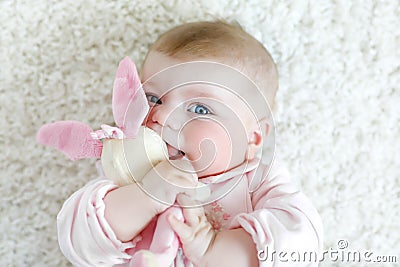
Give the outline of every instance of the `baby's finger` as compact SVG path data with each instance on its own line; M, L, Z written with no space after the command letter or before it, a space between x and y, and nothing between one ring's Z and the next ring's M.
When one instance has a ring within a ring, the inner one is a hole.
M178 204L183 208L190 208L197 207L201 205L201 203L200 203L192 198L192 197L184 193L179 193L176 199Z
M182 242L186 242L187 240L191 239L192 234L192 230L190 226L187 225L183 222L177 219L174 215L170 215L169 217L168 215L168 220L172 228L179 237L180 238Z
M191 226L196 226L200 221L203 216L205 216L204 209L201 207L195 207L199 204L197 202L193 200L188 196L184 194L179 194L177 197L177 201L180 206L183 207L183 214L187 224Z

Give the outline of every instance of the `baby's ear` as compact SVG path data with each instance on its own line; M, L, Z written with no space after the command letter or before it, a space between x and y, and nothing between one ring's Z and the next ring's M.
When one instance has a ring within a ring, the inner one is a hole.
M127 138L135 138L139 128L148 112L149 106L144 92L139 77L135 64L129 57L125 57L119 64L116 76L114 83L112 104L114 120L115 120L117 126L121 128L125 134Z
M261 131L257 130L251 133L249 137L248 147L247 154L246 156L247 160L252 160L255 156L261 147L262 146L263 138Z
M247 159L249 160L253 159L259 150L262 149L263 141L265 141L266 140L262 140L267 137L270 133L271 128L270 123L270 119L269 121L267 117L263 117L265 118L260 119L258 123L259 126L250 133L249 139L247 155Z

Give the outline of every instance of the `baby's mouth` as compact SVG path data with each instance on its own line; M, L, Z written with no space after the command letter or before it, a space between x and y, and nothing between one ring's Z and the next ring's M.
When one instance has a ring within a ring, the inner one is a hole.
M185 153L183 151L179 150L167 143L167 148L170 161L171 160L177 160L182 159L185 155Z

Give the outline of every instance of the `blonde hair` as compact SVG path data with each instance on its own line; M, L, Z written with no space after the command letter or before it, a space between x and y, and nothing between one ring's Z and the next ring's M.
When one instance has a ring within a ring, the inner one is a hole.
M276 92L278 88L278 75L276 66L271 56L264 46L248 33L237 23L229 23L219 20L217 21L205 21L188 23L177 26L171 29L160 36L150 48L149 51L156 51L178 59L196 59L209 58L218 59L222 62L236 68L253 80L267 99L271 108L273 109Z

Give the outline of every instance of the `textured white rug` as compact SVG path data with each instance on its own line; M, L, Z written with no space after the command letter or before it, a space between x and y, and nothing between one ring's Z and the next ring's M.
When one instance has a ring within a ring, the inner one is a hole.
M180 23L203 19L224 18L235 19L269 48L279 66L281 87L278 96L278 109L276 115L278 157L284 160L321 213L325 230L325 248L338 249L338 242L348 241L348 249L339 251L369 251L375 255L396 255L400 264L400 118L400 31L400 9L398 0L378 1L308 1L304 0L282 1L239 1L235 0L213 1L108 1L104 0L72 1L22 1L2 0L0 4L0 104L1 117L0 136L1 151L0 160L0 266L70 266L59 251L56 235L56 215L65 198L95 176L94 160L71 162L59 152L36 145L34 135L42 123L58 120L71 119L83 121L95 128L102 122L112 122L111 105L111 90L117 63L127 54L138 62L142 61L147 48L160 32ZM361 259L360 263L341 263L328 258L320 266L358 266L367 264ZM388 262L385 266L396 265Z

